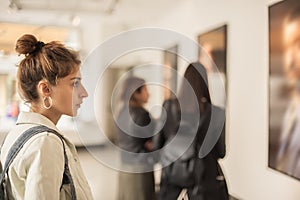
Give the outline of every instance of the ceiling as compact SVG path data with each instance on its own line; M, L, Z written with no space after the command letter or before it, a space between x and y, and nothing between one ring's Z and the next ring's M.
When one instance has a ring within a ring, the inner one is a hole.
M106 14L112 13L119 0L9 0L10 2L9 6L13 9L26 10L46 10L63 11L67 11L71 10L75 11L94 12Z
M34 34L38 39L47 42L56 40L57 41L66 41L68 35L69 29L68 29L64 27L44 26L28 25L21 24L5 23L0 23L0 50L2 54L9 54L14 51L15 44L16 40L17 39L22 35L28 33Z
M173 0L109 0L0 0L0 6L2 1L3 7L9 8L10 10L33 11L35 10L40 11L52 11L59 12L59 11L76 13L77 12L83 12L91 14L91 13L100 15L105 16L114 17L118 17L124 19L136 19L143 20L154 17L158 18L165 13L170 10L184 0L177 0L175 4Z
M45 41L55 40L66 41L67 29L63 27L71 28L74 26L74 21L78 15L91 15L103 22L106 26L105 31L112 27L121 26L129 28L145 22L160 20L163 16L167 14L166 10L170 11L177 4L185 0L178 0L176 4L174 4L173 0L150 0L152 1L146 0L0 0L0 52L6 54L12 52L17 38L24 33L33 33ZM52 35L53 31L55 31L56 35Z

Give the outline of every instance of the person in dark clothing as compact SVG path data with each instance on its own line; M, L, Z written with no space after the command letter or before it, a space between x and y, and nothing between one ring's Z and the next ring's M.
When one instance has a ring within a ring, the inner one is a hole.
M121 167L125 172L119 172L119 200L155 200L153 164L147 155L147 153L153 151L152 142L152 137L154 129L150 113L143 107L145 103L147 103L149 96L145 80L135 77L131 77L125 80L124 87L122 91L121 98L124 105L123 106L118 116L117 123L118 130L117 135L117 143L121 150Z
M195 149L195 157L196 163L194 168L195 172L195 181L192 186L185 187L176 185L171 180L170 168L173 164L166 165L162 170L159 199L164 200L172 200L177 198L183 189L187 189L187 194L189 199L206 200L228 200L228 194L226 182L221 169L218 163L218 159L225 157L225 143L224 126L225 114L224 110L216 106L212 105L207 83L207 75L204 66L200 62L195 63L191 63L187 68L184 75L184 79L177 99L170 99L165 101L163 105L167 114L167 118L158 138L155 143L155 148L159 149L169 144L179 134L184 135L190 129L196 129L192 144ZM161 161L167 160L166 156L171 154L166 152L162 151L161 156ZM183 124L187 125L187 129L180 129ZM176 161L181 155L172 161Z

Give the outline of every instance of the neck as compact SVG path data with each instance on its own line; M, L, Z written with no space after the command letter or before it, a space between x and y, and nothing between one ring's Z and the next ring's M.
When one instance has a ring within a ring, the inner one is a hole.
M61 114L58 114L50 109L51 110L48 110L46 109L33 106L32 106L30 110L33 112L38 113L46 117L56 125L58 122L61 116Z
M58 122L61 116L61 115L58 116L57 114L57 116L46 113L39 113L41 114L48 118L49 119L56 125Z

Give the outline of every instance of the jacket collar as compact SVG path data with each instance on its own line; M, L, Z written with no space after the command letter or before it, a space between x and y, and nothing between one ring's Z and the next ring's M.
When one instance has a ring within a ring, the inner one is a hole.
M38 113L32 112L21 112L18 117L16 124L28 124L43 125L55 130L59 132L60 132L52 121L46 117Z

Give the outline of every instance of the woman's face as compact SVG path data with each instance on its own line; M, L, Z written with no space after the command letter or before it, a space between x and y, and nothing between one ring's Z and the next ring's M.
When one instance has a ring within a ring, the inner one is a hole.
M136 100L139 104L144 104L148 102L149 95L148 91L147 86L145 86L145 85L141 87L140 92L137 91L133 94L136 96L134 96Z
M70 116L75 116L77 115L77 111L82 103L84 98L88 96L87 92L81 82L81 74L79 68L77 66L76 70L67 76L61 79L59 79L58 83L56 86L52 87L52 93L51 98L52 96L53 105L52 107L54 112L57 112L57 114L64 114Z

